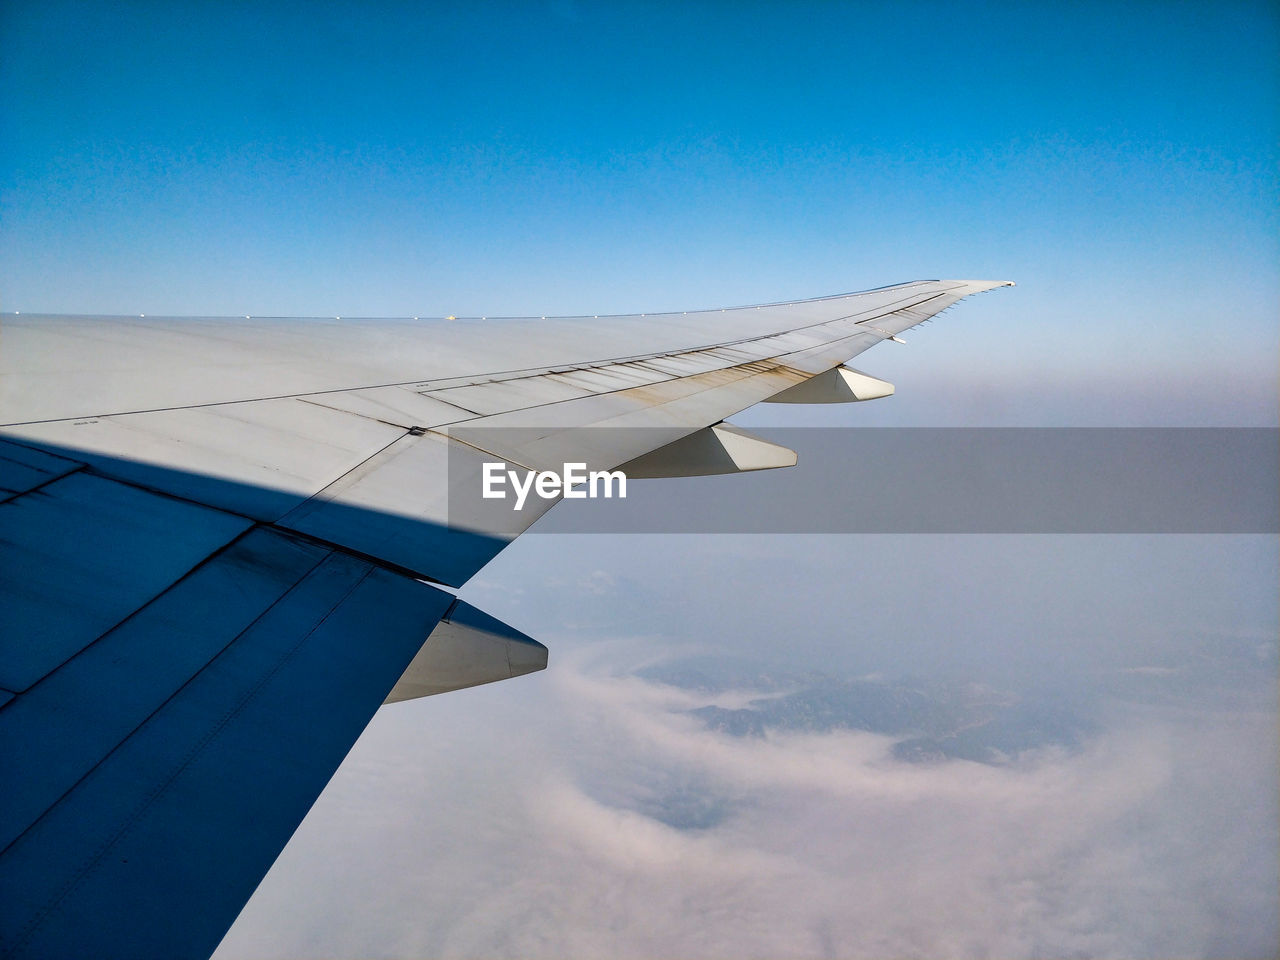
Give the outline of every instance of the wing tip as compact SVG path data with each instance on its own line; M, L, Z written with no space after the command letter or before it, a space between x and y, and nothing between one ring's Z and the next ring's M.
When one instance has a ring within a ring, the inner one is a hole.
M998 281L980 280L954 280L950 282L964 285L973 288L972 292L980 292L1001 287L1012 287L1017 286L1015 282L1011 280Z

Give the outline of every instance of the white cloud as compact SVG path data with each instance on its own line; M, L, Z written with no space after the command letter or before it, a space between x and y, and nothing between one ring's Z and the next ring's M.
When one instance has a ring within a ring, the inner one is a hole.
M708 731L683 711L711 699L609 670L622 647L558 660L557 669L518 688L507 684L383 711L224 943L219 960L248 956L786 957L791 956L1153 956L1270 953L1276 930L1275 716L1129 711L1078 752L1048 749L1001 768L959 761L922 766L892 759L892 738L857 732L736 738ZM701 829L678 829L655 817L666 799L683 796L715 806Z

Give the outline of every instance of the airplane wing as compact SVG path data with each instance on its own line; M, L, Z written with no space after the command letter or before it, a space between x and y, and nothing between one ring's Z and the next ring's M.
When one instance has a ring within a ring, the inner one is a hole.
M547 664L544 646L458 599L453 592L557 500L531 496L521 508L480 495L486 462L520 472L560 470L568 463L645 478L789 466L795 455L723 422L757 401L828 402L884 396L893 387L841 364L996 282L926 281L838 297L722 310L636 316L465 320L297 318L6 317L0 332L0 625L0 947L3 957L203 957L211 953L379 705L533 672Z

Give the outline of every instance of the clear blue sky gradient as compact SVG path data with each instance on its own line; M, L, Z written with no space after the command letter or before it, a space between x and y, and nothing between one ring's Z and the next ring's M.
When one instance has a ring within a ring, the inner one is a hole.
M1029 355L1046 365L1101 364L1130 369L1134 347L1165 376L1197 365L1257 384L1274 382L1280 293L1280 8L1268 3L1004 4L271 4L8 2L0 20L0 304L6 311L400 315L540 314L675 309L812 296L935 276L1016 278L1019 291L965 310L1022 329L998 360L1007 366ZM976 330L992 348L996 328Z

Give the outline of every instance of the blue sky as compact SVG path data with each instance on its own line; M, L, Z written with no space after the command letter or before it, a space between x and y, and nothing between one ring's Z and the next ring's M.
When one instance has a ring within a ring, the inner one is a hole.
M933 277L1015 278L1017 293L987 298L925 358L911 356L918 386L953 377L980 384L1032 374L1051 393L1095 398L1077 423L1274 424L1280 290L1280 16L1270 4L1037 4L236 4L6 3L0 33L0 307L32 312L306 315L531 315L679 309L800 298ZM1065 417L1041 408L1012 422L1058 423ZM1011 422L1010 415L972 414L980 422Z
M1011 276L1051 297L1080 296L1077 284L1131 296L1202 298L1207 283L1243 299L1250 315L1277 293L1278 23L1273 6L1260 4L465 4L5 4L1 58L5 107L0 147L5 309L161 313L547 313L672 308L818 295L926 276Z

